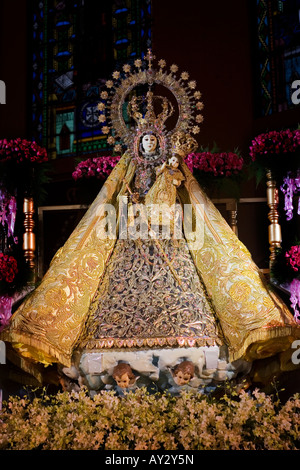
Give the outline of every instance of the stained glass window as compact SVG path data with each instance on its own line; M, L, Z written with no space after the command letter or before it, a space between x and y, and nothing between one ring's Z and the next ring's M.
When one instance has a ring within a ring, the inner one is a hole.
M32 138L46 147L51 158L98 153L108 148L106 136L102 134L98 116L97 105L101 89L115 68L121 63L132 60L137 56L143 56L151 45L151 0L102 0L98 2L91 0L33 0L33 49L32 100Z
M292 108L297 104L293 98L296 83L300 78L300 0L256 0L258 69L257 69L259 96L257 96L258 108L258 115L265 116Z
M151 45L151 0L142 2L139 0L120 0L113 3L113 46L114 60L117 62L125 60L128 58L134 58L143 56L144 54Z

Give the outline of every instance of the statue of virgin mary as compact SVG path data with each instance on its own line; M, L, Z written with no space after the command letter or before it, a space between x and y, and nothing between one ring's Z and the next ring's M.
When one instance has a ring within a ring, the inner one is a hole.
M222 369L227 371L222 377L227 380L237 364L251 364L256 360L278 356L283 370L292 354L291 343L300 336L300 329L289 310L279 297L270 290L248 251L201 188L184 162L184 157L195 148L196 142L192 135L197 133L202 120L200 94L186 72L176 79L177 66L171 66L171 73L166 71L164 61L160 61L157 70L152 67L153 56L149 50L144 62L137 60L133 71L129 65L123 67L124 75L117 71L107 83L108 92L102 92L99 107L102 122L110 118L114 134L110 141L121 139L127 148L86 213L65 244L57 252L40 284L25 300L13 315L9 325L1 334L1 339L11 344L21 360L21 366L42 379L44 366L56 364L65 372L75 367L76 374L85 377L90 388L100 389L118 362L127 362L137 372L158 380L162 371L187 359L197 365L199 383L209 383L209 379L217 380ZM177 103L177 121L172 130L166 130L166 122L174 112L174 106L166 97L154 95L154 85L167 88ZM137 93L140 85L149 89L145 95ZM134 121L134 126L128 126L128 117ZM122 117L127 106L127 121Z

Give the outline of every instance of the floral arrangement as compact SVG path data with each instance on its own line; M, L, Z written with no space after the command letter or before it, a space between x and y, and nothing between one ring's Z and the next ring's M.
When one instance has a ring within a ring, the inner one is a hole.
M12 256L6 254L0 253L0 281L4 281L10 283L12 283L15 277L18 272L18 268L16 259Z
M294 311L294 317L296 321L296 322L300 324L300 280L296 278L291 282L290 287L290 299L291 305Z
M122 397L118 397L112 392L102 392L91 398L84 390L77 393L60 392L53 396L46 395L27 397L11 397L3 405L0 415L0 450L6 450L299 450L300 398L298 394L291 397L282 405L278 399L257 390L251 392L227 393L218 399L207 396L184 393L178 397L172 397L166 394L149 394L143 389L138 389L135 393L131 392Z
M76 180L84 179L95 178L103 180L109 175L120 159L120 156L100 156L102 157L89 158L77 164L75 171L71 174L75 181Z
M198 171L215 176L228 177L239 174L243 168L244 162L243 158L236 153L230 152L226 153L226 152L217 153L205 151L206 152L194 153L190 154L184 159L191 172ZM104 179L109 175L120 159L120 156L102 156L100 157L90 158L77 164L75 171L71 174L76 181L82 178L93 178Z
M11 315L13 301L12 297L8 295L8 291L11 291L13 282L18 272L18 263L14 256L2 253L0 253L0 331L8 322ZM6 251L9 239L14 244L18 244L18 238L14 235L17 209L16 197L11 195L0 183L0 238L2 250Z
M283 173L287 174L297 171L299 167L300 135L300 129L293 130L289 129L277 131L271 131L260 134L253 139L249 148L249 153L251 161L250 168L255 173L257 184L263 179L266 174L266 170L271 170L276 178L282 178Z
M14 232L16 216L17 207L16 196L9 194L6 188L2 187L0 182L0 224L7 229L7 237L14 237Z
M289 286L290 294L290 299L291 305L294 311L294 316L297 323L300 323L300 245L293 245L287 252L286 250L285 256L287 264L290 268L295 274L295 276L292 280Z
M0 162L5 163L10 162L14 162L18 164L27 162L34 163L40 163L48 161L48 158L46 149L40 146L36 142L32 142L25 139L17 138L18 139L8 140L6 139L0 140Z
M244 162L243 158L236 153L230 152L223 152L219 153L215 152L203 151L205 152L193 153L189 154L185 159L186 164L192 173L196 170L208 174L215 176L222 177L228 177L239 174L243 168Z
M285 255L287 262L287 264L291 267L293 271L298 272L300 269L300 245L294 245L287 251L286 251Z
M283 183L280 188L284 195L284 210L286 214L286 218L289 222L293 217L294 207L293 203L294 201L294 197L298 194L300 194L300 168L294 176L291 172L288 172L287 176L283 178ZM297 214L300 215L300 197L298 203ZM300 167L300 160L299 165Z
M282 248L277 250L276 255L271 274L274 281L284 288L289 293L291 306L294 312L294 317L297 323L300 323L300 244L298 243L284 249Z
M0 328L7 323L10 316L15 295L25 287L32 276L28 267L25 262L22 247L18 246L18 237L15 232L16 220L18 216L18 206L25 194L32 196L37 206L41 204L46 193L43 185L50 180L47 175L47 169L48 156L45 148L27 139L16 138L11 140L5 139L0 140L0 251L0 259Z
M4 327L8 324L11 317L12 306L13 304L13 298L10 296L6 295L4 296L0 296L0 333Z
M7 325L11 316L13 301L13 297L9 291L14 290L16 277L19 271L18 263L15 257L11 255L0 253L0 332L3 327Z
M282 156L288 154L293 154L299 150L300 146L300 129L294 130L286 129L288 130L274 131L270 131L259 135L252 140L249 153L252 161L256 161L264 158L264 164L270 163L272 166L272 160L276 154Z
M18 188L18 194L30 193L35 199L36 205L41 205L46 194L44 186L49 180L48 172L50 163L48 159L47 150L34 141L30 141L26 139L16 138L11 140L5 139L0 140L0 185L2 180L6 189L9 193L14 194L15 189Z

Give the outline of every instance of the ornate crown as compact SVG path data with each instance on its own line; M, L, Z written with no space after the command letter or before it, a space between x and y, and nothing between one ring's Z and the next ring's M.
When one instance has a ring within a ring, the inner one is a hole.
M124 64L122 72L118 71L113 72L112 78L106 82L106 89L101 92L100 96L101 100L98 105L99 113L99 121L103 124L102 132L107 135L112 131L108 139L109 144L115 144L120 140L125 146L133 148L138 134L150 129L160 134L161 140L172 142L172 137L183 133L196 135L200 130L199 124L203 121L202 110L204 106L201 100L201 92L196 90L196 82L189 79L189 72L182 72L178 79L176 75L178 68L175 64L171 65L169 73L166 69L166 63L163 59L158 61L158 68L154 69L152 64L155 57L149 49L143 60L139 59L135 60L134 67L128 64ZM170 101L165 97L154 95L152 89L155 84L165 88L171 92L177 104L177 120L173 129L167 130L165 126L167 120L175 111ZM148 85L148 90L144 96L134 95L136 87ZM115 151L121 151L121 144L115 145ZM132 119L136 125L128 124L128 118ZM125 108L127 112L127 120L124 116ZM159 112L155 108L155 104L160 108Z
M135 96L130 100L127 107L127 111L128 115L132 117L136 123L137 127L140 131L147 130L152 127L152 128L156 128L163 129L166 121L173 113L174 109L172 105L169 100L165 97L159 96L155 96L152 91L147 91L146 97L142 96L139 97ZM155 102L159 103L162 110L160 113L156 113L155 108ZM143 112L144 107L147 109Z

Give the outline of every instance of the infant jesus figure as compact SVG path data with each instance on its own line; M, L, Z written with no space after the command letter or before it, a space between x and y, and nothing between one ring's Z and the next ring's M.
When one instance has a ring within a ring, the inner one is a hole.
M177 189L185 179L182 172L179 169L179 159L175 156L169 157L168 164L165 161L162 166L156 171L156 180L155 182L145 197L145 204L147 208L147 213L152 225L157 226L167 222L170 225L171 231L174 227L175 221L179 218L178 209L179 204L176 204L177 200ZM163 223L160 219L163 213Z

